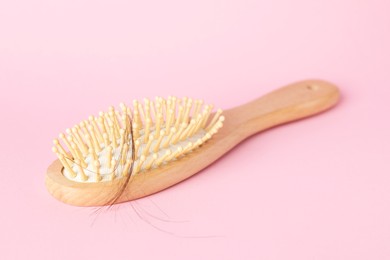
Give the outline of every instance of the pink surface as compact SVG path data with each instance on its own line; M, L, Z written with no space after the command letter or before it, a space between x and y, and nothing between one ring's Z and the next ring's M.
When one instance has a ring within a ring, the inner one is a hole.
M390 31L389 0L362 1L344 0L331 1L287 0L261 1L174 0L162 1L6 1L0 1L0 45L1 171L0 259L154 259L390 259ZM340 86L343 94L342 102L333 110L316 117L274 129L251 138L214 165L195 177L157 195L96 213L94 209L69 206L55 200L45 191L44 180L46 168L55 158L51 151L51 141L60 131L113 104L138 98L173 95L202 98L218 107L229 108L243 103L290 82L311 77L326 79Z

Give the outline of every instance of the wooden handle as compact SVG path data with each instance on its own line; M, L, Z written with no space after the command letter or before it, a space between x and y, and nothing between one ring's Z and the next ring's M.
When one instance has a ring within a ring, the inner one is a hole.
M331 107L336 104L339 98L339 91L337 87L329 82L318 80L307 80L294 83L281 88L244 105L231 109L225 112L227 122L233 122L230 126L241 131L244 136L247 137L271 127L317 114Z

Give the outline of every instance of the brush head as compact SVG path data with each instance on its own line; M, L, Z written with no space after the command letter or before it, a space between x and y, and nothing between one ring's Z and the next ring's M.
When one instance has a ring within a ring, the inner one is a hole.
M119 111L112 106L105 112L99 112L99 117L91 116L69 129L59 135L59 139L54 139L52 152L56 153L63 167L62 173L64 177L71 181L83 183L93 183L108 182L155 169L178 160L201 146L222 128L224 118L220 109L210 118L213 105L203 105L203 100L195 100L185 97L181 99L174 97L163 98L158 97L154 100L145 99L141 102L134 100L132 109L123 103L119 103Z

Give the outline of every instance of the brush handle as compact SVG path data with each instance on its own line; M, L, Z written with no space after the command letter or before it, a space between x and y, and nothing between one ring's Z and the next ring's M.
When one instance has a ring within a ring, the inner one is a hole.
M227 120L225 121L224 128L228 131L233 131L238 132L241 137L245 138L272 127L289 122L317 114L331 107L336 104L339 98L339 93L338 88L331 83L319 80L307 80L294 83L281 88L244 105L228 110L224 113Z

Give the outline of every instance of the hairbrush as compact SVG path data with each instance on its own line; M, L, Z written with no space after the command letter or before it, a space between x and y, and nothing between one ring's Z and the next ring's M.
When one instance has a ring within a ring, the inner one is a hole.
M157 97L153 100L145 99L141 102L134 100L131 108L122 103L117 111L113 106L106 112L100 112L98 116L92 116L62 133L53 142L53 152L59 157L48 168L46 176L46 187L53 196L63 202L79 206L102 206L134 200L159 192L180 182L197 173L211 164L245 139L257 133L275 126L314 115L330 108L336 104L339 98L338 88L329 82L318 80L305 80L288 85L246 104L224 111L220 109L213 113L213 105L205 105L202 100L195 100L185 97L180 99L172 96L165 98Z

